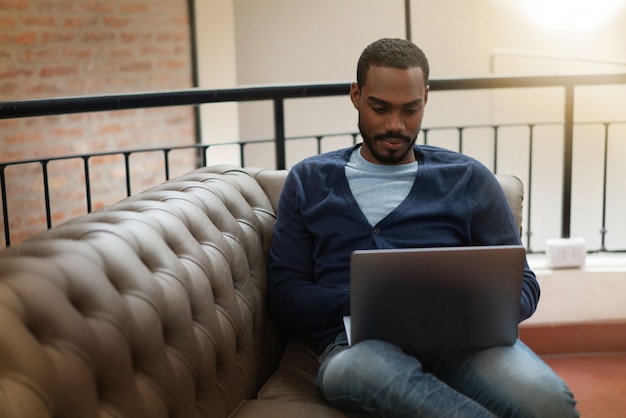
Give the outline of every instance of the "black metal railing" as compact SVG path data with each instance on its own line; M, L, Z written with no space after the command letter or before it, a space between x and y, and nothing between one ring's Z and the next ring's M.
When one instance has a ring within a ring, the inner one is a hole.
M112 155L123 155L125 162L127 195L131 193L130 184L129 155L137 153L158 151L163 153L165 172L165 177L169 178L168 154L175 149L196 148L200 157L200 164L206 164L206 154L209 147L234 146L239 147L241 165L245 165L243 148L250 143L274 142L276 169L286 168L285 144L287 140L298 140L312 137L286 137L284 102L289 99L346 95L349 91L349 83L330 84L296 85L240 88L213 90L192 89L163 92L43 99L0 103L0 119L5 119L88 112L204 104L223 102L272 101L274 116L274 137L270 139L216 144L200 144L177 147L141 149L77 155L31 160L0 162L0 184L6 245L10 246L9 217L7 199L5 170L8 166L35 162L41 164L43 177L47 224L51 228L49 189L47 179L47 164L53 160L78 158L83 160L87 201L87 210L91 211L89 173L89 160L95 156ZM564 108L563 121L555 122L563 127L563 172L561 222L561 237L570 237L571 219L572 176L575 88L580 86L603 85L626 85L626 73L585 75L553 76L487 77L438 79L430 80L431 91L489 90L511 88L561 87L564 92ZM493 171L498 169L497 155L499 130L508 125L477 125L475 126L431 127L423 129L423 141L427 143L431 133L439 129L456 129L458 136L458 150L463 153L463 136L466 129L480 127L493 130L494 150ZM605 129L604 197L606 201L606 144L609 126L613 123L625 123L622 121L600 121ZM602 239L601 251L605 251L604 238L606 231L606 202L603 202ZM532 187L532 171L530 166L526 187L530 199ZM316 135L317 152L321 152L321 141L333 135ZM538 124L527 123L531 145L533 140L533 130ZM529 199L526 203L526 221L529 226L531 203ZM530 251L531 230L530 225L527 229L527 243ZM358 133L336 134L334 135L350 135L356 143ZM532 154L529 159L532 166Z

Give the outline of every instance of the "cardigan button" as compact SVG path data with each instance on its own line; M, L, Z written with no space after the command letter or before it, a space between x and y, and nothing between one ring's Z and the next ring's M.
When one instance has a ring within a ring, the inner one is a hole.
M374 231L374 234L378 235L380 233L380 229L378 228L374 228L373 233Z

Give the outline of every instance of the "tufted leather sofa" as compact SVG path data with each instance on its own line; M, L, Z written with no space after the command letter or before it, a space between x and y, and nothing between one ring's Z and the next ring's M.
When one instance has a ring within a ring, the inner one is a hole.
M25 418L148 417L345 417L341 412L328 406L312 384L317 367L317 355L299 339L287 336L274 326L267 313L265 264L270 246L278 197L287 172L261 169L246 169L223 165L199 169L97 211L72 220L0 252L0 416ZM499 177L519 220L521 216L522 185L512 176Z

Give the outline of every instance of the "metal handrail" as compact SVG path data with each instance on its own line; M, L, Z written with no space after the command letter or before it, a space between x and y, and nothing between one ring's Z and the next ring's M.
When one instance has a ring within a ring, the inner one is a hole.
M302 84L240 87L225 89L214 89L210 90L197 88L173 90L160 92L134 93L103 95L95 95L0 102L0 119L16 118L101 111L204 104L209 103L291 99L296 98L345 95L349 93L350 82L323 84ZM570 87L596 85L626 84L626 73L611 73L609 74L529 76L492 76L457 78L440 78L428 80L431 90L438 91L541 87Z

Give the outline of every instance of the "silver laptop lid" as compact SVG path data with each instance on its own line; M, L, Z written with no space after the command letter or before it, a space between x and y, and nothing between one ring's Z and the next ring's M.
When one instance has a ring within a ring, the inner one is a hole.
M407 351L478 348L513 344L517 338L522 280L525 260L525 249L521 246L469 246L457 247L381 250L361 250L353 252L351 259L351 344L368 339L381 339L395 344Z

